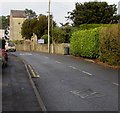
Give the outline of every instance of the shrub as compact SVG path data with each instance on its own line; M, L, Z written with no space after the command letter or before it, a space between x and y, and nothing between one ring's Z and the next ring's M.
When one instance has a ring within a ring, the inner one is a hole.
M109 24L83 24L81 25L80 26L80 30L87 30L96 28L101 27L106 27L111 25Z
M73 55L78 56L93 58L97 58L99 53L99 30L98 28L94 28L96 29L84 30L78 31L73 33L73 34L70 41L71 47L72 48L70 48Z
M100 32L100 37L101 35L100 42L100 58L99 56L100 61L105 62L106 62L111 65L118 65L120 62L120 31L119 33L120 29L120 24L115 24L117 25L112 25L106 28L102 28Z
M48 35L46 34L42 36L41 39L44 39L44 43L47 44L48 42Z

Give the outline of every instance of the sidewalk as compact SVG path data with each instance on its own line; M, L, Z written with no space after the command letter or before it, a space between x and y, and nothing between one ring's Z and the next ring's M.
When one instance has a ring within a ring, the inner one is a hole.
M7 67L3 69L2 76L2 111L41 111L41 109L39 105L33 89L29 79L28 74L25 68L24 64L19 58L9 54L8 65Z

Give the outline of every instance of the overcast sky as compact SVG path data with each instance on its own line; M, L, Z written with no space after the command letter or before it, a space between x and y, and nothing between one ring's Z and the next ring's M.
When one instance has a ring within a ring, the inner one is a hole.
M10 14L10 10L22 10L27 9L25 8L31 9L36 12L37 16L38 14L42 14L49 15L47 14L48 8L48 1L50 0L0 0L0 15L5 15L5 16ZM66 16L67 16L67 12L72 11L74 9L75 5L76 2L85 3L83 2L96 1L94 0L51 0L51 11L54 17L54 19L58 24L59 26L59 23L65 23L66 21L65 15ZM105 1L109 4L115 4L117 5L120 0L95 0L98 1Z

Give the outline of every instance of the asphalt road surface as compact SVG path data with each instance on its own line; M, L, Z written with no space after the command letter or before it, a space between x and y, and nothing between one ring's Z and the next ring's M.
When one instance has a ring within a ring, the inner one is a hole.
M14 52L16 53L12 53L25 60L27 64L30 64L35 70L40 77L39 78L35 78L33 79L39 91L45 105L48 111L118 111L118 85L119 87L118 78L118 69L114 69L102 66L89 62L74 58L70 56L58 55L49 54L45 53L29 52Z
M41 111L41 107L39 106L38 101L35 94L32 86L29 79L28 74L22 61L18 58L14 56L10 55L9 54L8 65L8 66L2 70L2 110L3 112L10 111Z

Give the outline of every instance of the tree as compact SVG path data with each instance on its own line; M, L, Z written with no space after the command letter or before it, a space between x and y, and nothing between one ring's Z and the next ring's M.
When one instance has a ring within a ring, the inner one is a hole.
M58 27L52 30L54 31L52 31L53 37L53 41L56 43L64 43L65 41L65 31Z
M23 23L22 27L22 31L21 34L22 32L22 37L25 37L25 39L31 39L31 37L33 34L34 32L37 36L39 40L43 35L47 34L48 30L48 17L45 15L40 14L38 18L37 20L37 18L29 19L25 20ZM54 28L56 24L54 20L53 23ZM50 26L52 26L51 23Z
M33 29L37 26L38 20L35 18L31 19L27 19L23 22L21 30L22 37L26 39L31 39L31 35L32 36L34 32Z
M36 18L37 16L35 12L33 10L29 9L25 9L25 13L26 13L28 19Z
M6 16L0 16L0 29L4 29L8 28L9 24L9 20L10 16L8 15Z
M38 22L36 26L33 28L33 32L34 32L40 40L41 36L44 36L42 35L47 34L48 24L48 20L46 15L44 15L40 14L38 18Z
M84 4L78 3L75 4L75 8L72 12L68 12L68 16L69 15L67 18L73 21L73 25L78 26L82 24L106 24L110 23L113 19L113 14L115 14L117 10L116 6L115 4L111 5L109 5L105 2L85 2Z

